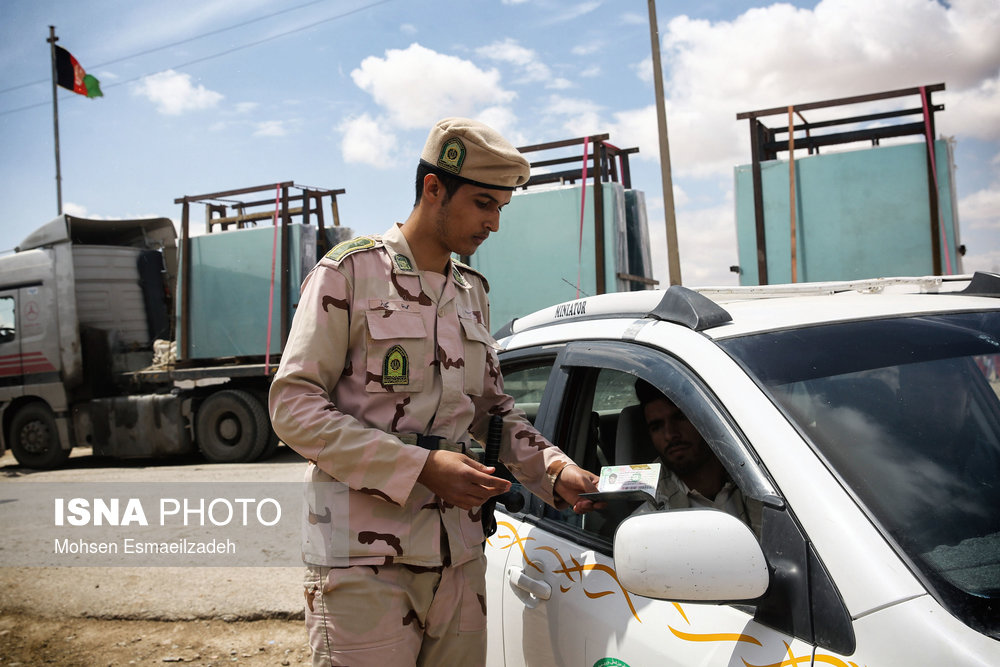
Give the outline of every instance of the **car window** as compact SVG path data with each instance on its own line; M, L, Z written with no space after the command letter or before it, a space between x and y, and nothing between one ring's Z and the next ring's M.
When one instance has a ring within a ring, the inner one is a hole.
M0 343L4 343L14 341L16 336L15 317L15 302L13 297L0 297Z
M617 413L629 405L635 404L636 400L634 390L635 376L622 372L604 369L600 373L599 379L595 391L593 409L601 413Z
M740 508L739 516L759 529L760 503L749 513L744 506L760 493L744 493L740 481L729 474L728 466L743 469L754 467L737 463L746 460L743 449L719 408L710 398L710 394L680 362L663 354L645 360L635 359L628 354L616 355L616 344L622 352L635 346L618 343L599 351L588 345L588 350L577 355L567 354L563 368L568 377L557 423L555 442L582 467L599 475L603 466L633 464L661 463L661 480L665 481L669 473L653 444L636 391L636 381L640 378L661 391L666 399L682 409L684 415L703 441L705 449L718 463L728 486L725 493L713 494L706 502L730 497ZM543 518L577 532L580 541L609 547L619 523L634 512L643 510L643 503L636 501L614 501L602 510L580 516L567 509L559 513L541 507ZM645 507L645 511L667 510L673 506L660 497L661 505ZM694 507L685 492L684 499L675 499L674 507ZM670 491L678 485L663 484Z
M547 357L524 362L509 368L505 365L503 373L505 392L513 397L517 406L525 412L530 421L534 424L537 419L540 404L549 379L554 361L554 357Z
M504 391L514 398L515 406L523 411L530 422L538 428L539 417L545 414L541 409L556 358L555 352L551 350L540 354L535 353L507 355L501 362L504 386ZM526 490L504 464L500 461L496 474L512 483L512 491L523 498L527 498L529 503L533 502L530 492ZM520 512L522 507L520 503L506 508L513 512ZM534 502L540 502L535 497Z

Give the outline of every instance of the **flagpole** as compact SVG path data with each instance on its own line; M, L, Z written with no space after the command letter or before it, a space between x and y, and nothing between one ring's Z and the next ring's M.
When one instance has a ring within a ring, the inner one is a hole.
M54 138L56 175L57 205L58 215L62 215L63 211L62 205L61 186L60 152L59 135L58 114L57 83L56 48L55 43L58 39L55 34L55 30L54 26L49 26L50 30L49 38L46 40L51 46L52 89L53 93Z

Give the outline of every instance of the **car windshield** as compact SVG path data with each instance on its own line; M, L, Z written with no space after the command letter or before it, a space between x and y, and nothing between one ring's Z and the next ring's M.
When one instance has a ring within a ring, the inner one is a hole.
M907 317L826 325L742 337L720 342L759 382L867 508L870 515L924 577L934 595L956 615L979 630L997 637L999 615L995 611L1000 593L1000 400L1000 312L987 312Z

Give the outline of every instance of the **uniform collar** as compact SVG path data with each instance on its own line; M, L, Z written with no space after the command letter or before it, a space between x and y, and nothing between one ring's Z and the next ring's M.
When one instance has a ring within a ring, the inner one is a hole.
M405 274L416 275L419 273L412 257L412 253L406 240L401 230L401 226L397 223L384 233L382 237L383 243L389 253L393 266L393 272Z
M397 274L414 275L419 275L420 272L417 267L406 239L402 232L400 223L395 223L382 237L383 243L390 255L393 266L393 272ZM464 277L453 259L449 257L449 264L446 271L452 282L458 287L464 289L471 289L471 285Z

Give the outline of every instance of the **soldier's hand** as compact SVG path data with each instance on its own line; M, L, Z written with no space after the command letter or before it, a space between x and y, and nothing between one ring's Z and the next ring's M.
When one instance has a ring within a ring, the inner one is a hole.
M479 506L493 496L506 492L510 487L510 482L492 475L496 468L485 466L461 453L444 450L435 450L430 452L423 468L417 480L445 501L466 510Z
M574 464L569 464L562 469L557 477L554 487L555 492L573 507L574 513L581 514L604 507L606 503L595 503L588 499L579 498L580 493L596 492L599 477L585 470Z

